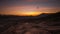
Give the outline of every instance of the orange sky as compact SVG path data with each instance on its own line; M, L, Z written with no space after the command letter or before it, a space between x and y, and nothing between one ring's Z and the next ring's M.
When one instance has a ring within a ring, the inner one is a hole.
M5 7L4 10L1 10L0 14L10 15L14 15L25 16L31 16L29 15L35 16L39 15L43 13L54 13L60 9L56 9L48 7L40 7L40 5L38 9L36 6L30 5L28 6L15 6Z
M39 15L43 13L55 13L59 11L60 11L60 0L3 0L5 1L1 0L0 3L0 14L7 15L13 15L26 16L30 16L30 15L34 16Z

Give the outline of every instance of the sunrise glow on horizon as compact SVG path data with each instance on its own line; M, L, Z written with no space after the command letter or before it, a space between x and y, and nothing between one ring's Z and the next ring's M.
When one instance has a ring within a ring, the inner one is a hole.
M55 13L59 11L60 11L60 6L58 2L54 1L54 3L52 0L48 1L50 0L18 0L14 1L16 0L9 0L7 1L3 0L5 1L0 0L2 1L0 2L1 4L0 5L1 9L0 7L1 11L0 9L0 14L5 15L13 15L26 16L32 16L30 15L34 16L41 15L39 14L46 13Z
M51 8L49 7L42 7L38 6L41 8L39 8L35 6L29 5L31 6L16 6L12 7L14 6L10 7L5 7L3 11L1 12L0 13L1 14L8 15L12 15L25 16L37 16L43 13L55 13L52 11L57 11L55 10L51 10ZM53 12L50 12L51 11Z

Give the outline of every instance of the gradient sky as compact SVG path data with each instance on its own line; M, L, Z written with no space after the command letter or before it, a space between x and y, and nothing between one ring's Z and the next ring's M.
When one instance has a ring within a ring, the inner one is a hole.
M45 13L54 13L60 11L60 0L0 0L0 14L5 14L10 15L8 14L13 15L19 15L23 14L24 15L29 13L33 14L32 13L34 14L34 12L36 16L36 14Z

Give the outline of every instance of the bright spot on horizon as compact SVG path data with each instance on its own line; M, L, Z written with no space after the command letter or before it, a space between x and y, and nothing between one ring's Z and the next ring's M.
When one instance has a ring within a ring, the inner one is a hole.
M18 15L23 16L37 16L41 14L41 12L22 12Z

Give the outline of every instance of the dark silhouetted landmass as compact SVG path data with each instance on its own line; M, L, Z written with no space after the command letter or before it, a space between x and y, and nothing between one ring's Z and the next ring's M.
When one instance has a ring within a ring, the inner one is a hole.
M36 16L23 16L9 15L0 15L0 34L60 34L60 12L56 12L58 13L46 14L44 13L40 15Z

